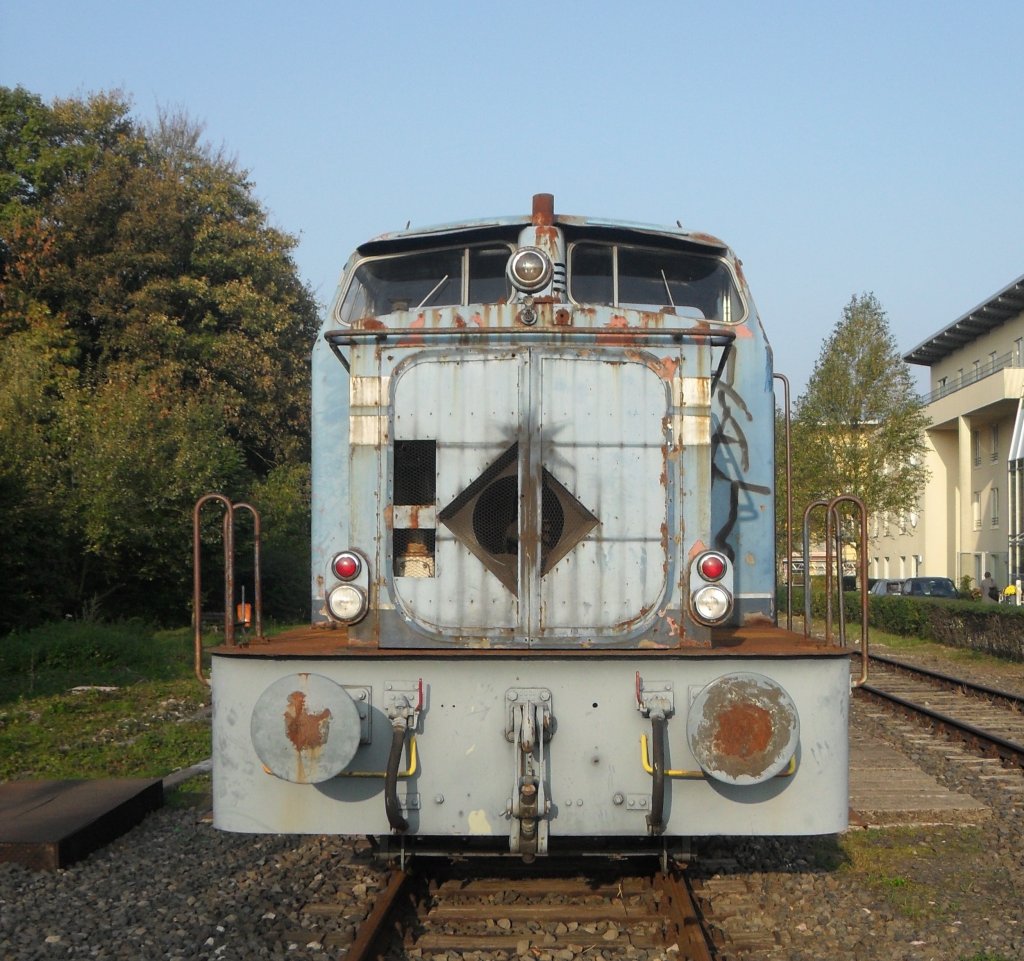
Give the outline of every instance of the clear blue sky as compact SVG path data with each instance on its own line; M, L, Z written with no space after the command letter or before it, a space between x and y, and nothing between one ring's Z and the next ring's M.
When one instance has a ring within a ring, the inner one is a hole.
M689 226L721 236L738 252L776 352L776 366L801 392L826 337L853 293L873 291L885 307L900 350L908 350L1024 273L1024 55L1024 4L1017 2L634 2L295 2L252 0L0 0L0 85L22 85L47 100L118 88L130 96L139 119L153 119L159 110L184 111L246 168L275 225L300 237L297 266L322 303L330 300L342 264L356 243L387 230L481 216L526 213L533 193L552 192L559 212Z

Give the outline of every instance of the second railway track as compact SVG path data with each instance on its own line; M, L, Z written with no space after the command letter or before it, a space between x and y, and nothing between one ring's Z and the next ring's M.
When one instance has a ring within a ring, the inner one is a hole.
M865 696L888 704L906 715L915 717L971 744L982 753L999 757L1006 762L1024 768L1024 696L925 668L891 657L871 655L870 681L859 689Z

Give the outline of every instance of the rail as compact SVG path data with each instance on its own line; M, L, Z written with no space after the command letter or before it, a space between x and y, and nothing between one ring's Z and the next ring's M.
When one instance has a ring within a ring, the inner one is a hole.
M898 693L878 685L886 683L884 676L873 684L862 685L860 689L863 694L876 700L896 707L909 716L926 719L930 724L958 737L980 746L983 750L1024 769L1024 726L1020 721L1024 699L1020 696L895 659L872 655L872 660L891 668L895 673L926 679L929 687L923 694L905 690ZM968 701L973 701L986 706L992 705L997 699L1006 705L1009 728L1001 724L1002 734L980 727L971 716L973 706ZM935 684L970 696L963 706L956 705L953 713L948 713L948 708L939 711L934 704L920 702L928 697L934 703ZM1006 733L1020 734L1019 740L1014 740Z

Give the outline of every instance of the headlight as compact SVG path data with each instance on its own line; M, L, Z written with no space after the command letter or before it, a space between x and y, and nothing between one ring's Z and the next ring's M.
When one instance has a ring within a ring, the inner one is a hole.
M551 260L541 249L534 247L524 247L513 254L509 260L507 268L507 275L511 283L518 289L525 292L533 292L546 287L552 278L553 268Z
M367 599L365 593L353 585L343 584L332 590L328 596L328 605L331 615L338 620L347 623L354 623L363 617L367 608Z
M731 608L731 596L722 586L710 585L699 589L693 594L692 605L694 612L701 621L708 624L718 623L727 617Z

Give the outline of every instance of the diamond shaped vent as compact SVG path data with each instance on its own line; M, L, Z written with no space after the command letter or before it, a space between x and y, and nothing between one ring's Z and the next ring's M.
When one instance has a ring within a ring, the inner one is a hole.
M518 596L520 518L519 514L518 447L516 442L489 466L470 485L439 513L438 518L501 582L509 591ZM542 504L540 524L541 558L541 577L582 541L599 522L547 469L542 469Z

